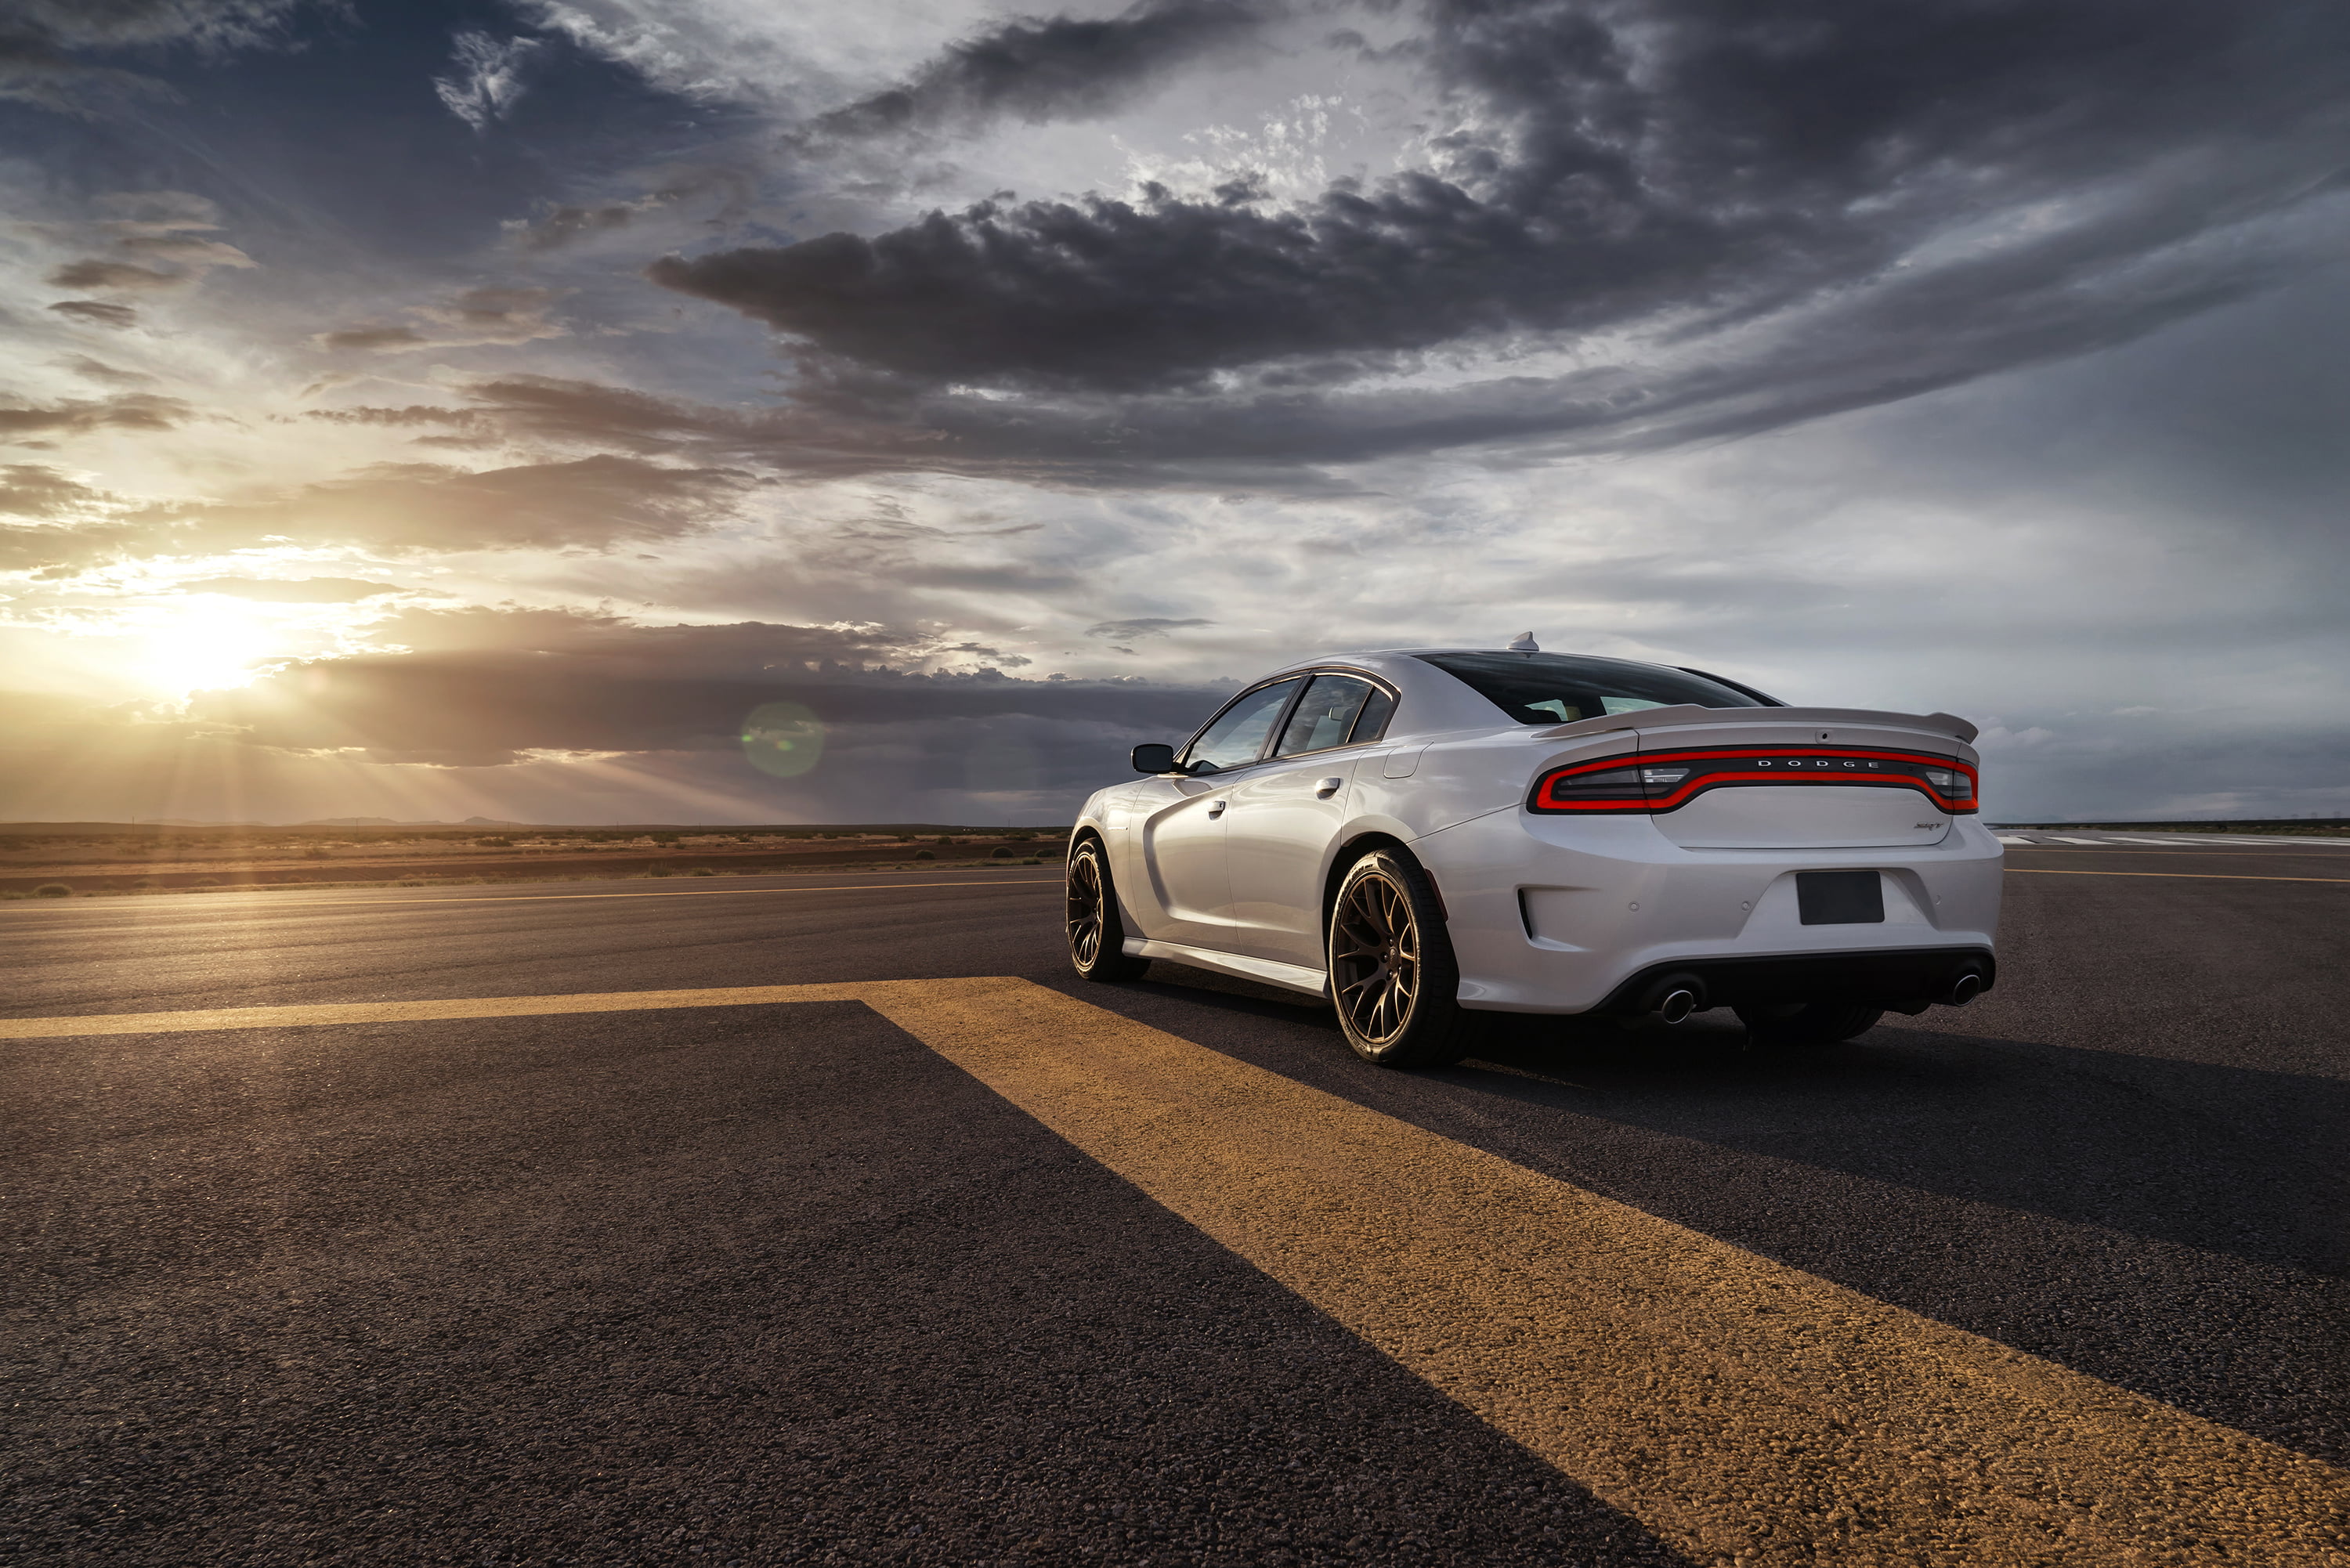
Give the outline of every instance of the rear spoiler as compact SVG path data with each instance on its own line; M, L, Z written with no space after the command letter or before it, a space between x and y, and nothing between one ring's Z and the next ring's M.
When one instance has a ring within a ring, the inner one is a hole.
M1708 722L1751 722L1912 729L1949 736L1962 743L1971 742L1980 732L1975 724L1950 713L1916 715L1877 711L1784 706L1752 709L1727 709L1682 704L1580 720L1530 732L1530 738L1544 741L1588 735L1616 731L1638 731Z

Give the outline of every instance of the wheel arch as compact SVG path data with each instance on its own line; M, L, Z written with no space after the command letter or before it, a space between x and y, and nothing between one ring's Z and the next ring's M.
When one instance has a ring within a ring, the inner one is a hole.
M1063 859L1065 876L1081 846L1091 842L1099 851L1102 872L1109 886L1118 916L1128 936L1143 934L1127 900L1124 882L1111 864L1111 848L1105 831L1096 821L1081 818L1071 831Z
M1329 940L1329 925L1339 889L1349 871L1364 855L1378 849L1393 850L1410 861L1428 880L1440 911L1449 921L1449 914L1439 881L1432 870L1400 837L1381 828L1362 830L1341 841L1335 849L1326 873L1320 899L1319 928L1325 947Z

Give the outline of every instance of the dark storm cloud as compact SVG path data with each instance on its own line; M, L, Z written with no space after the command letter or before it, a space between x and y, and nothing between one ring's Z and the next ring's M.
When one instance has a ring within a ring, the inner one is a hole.
M2210 5L2178 0L1933 0L1878 8L1807 0L1524 5L1454 0L1435 8L1427 55L1460 111L1438 168L1277 209L1243 182L1211 199L985 202L869 238L844 234L654 264L656 282L740 309L871 380L864 400L956 437L1000 431L1047 457L1063 424L1115 425L1133 459L1349 457L1416 445L1605 430L1652 440L1762 428L2126 339L2269 285L2299 264L2273 244L2197 243L2337 190L2350 157L2337 109L2350 85L2350 10L2301 0ZM1450 346L1647 331L1657 364L1567 378L1496 379L1455 394L1347 396L1346 381ZM914 404L951 383L1026 390L1045 405Z
M904 665L941 652L933 639L883 630L765 625L643 627L584 613L477 610L408 612L385 622L379 634L410 646L411 653L322 660L291 668L241 690L204 694L194 717L238 728L248 743L284 750L363 749L371 760L480 766L513 762L522 752L734 752L745 717L764 703L792 701L811 709L829 729L1035 721L1117 733L1186 734L1217 701L1213 691L1131 681L1025 680L990 668L947 673L911 672Z
M130 72L93 64L87 56L103 51L166 45L187 45L210 51L268 42L277 23L297 7L300 0L11 0L0 16L0 99L16 99L65 112L88 113L113 99L161 93L159 84Z
M1148 0L1112 18L1014 19L951 47L901 85L818 118L807 128L815 139L854 139L1009 117L1035 123L1101 115L1128 104L1139 88L1166 71L1251 39L1266 21L1266 8L1229 0Z

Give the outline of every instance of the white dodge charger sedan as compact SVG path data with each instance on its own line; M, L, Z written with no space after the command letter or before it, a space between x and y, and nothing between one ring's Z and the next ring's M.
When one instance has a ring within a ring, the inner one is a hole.
M1425 1065L1458 1060L1491 1012L1577 1014L1677 1023L1695 1011L1728 1005L1761 1044L1819 1044L1853 1037L1889 1011L1963 1004L1993 983L2002 848L1977 819L1976 727L1953 716L1789 706L1737 682L1693 670L1538 651L1530 635L1503 649L1399 649L1305 659L1247 686L1184 744L1136 746L1137 780L1099 790L1086 803L1070 846L1066 926L1075 966L1088 980L1135 979L1157 957L1329 998L1356 1052L1380 1064Z

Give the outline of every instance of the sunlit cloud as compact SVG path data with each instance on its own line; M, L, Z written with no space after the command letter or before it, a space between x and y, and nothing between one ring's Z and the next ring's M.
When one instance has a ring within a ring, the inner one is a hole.
M1785 6L1761 34L1691 0L1567 7L1170 0L1053 12L973 0L548 0L461 27L439 11L222 0L44 5L0 72L0 105L55 155L0 166L0 815L1053 818L1142 740L1177 740L1236 681L1311 649L1507 639L1715 668L1801 701L1959 711L1982 722L1995 808L2047 815L2344 808L2337 704L2350 316L2334 275L2350 224L2336 132L2350 13L2306 0L2106 7Z

